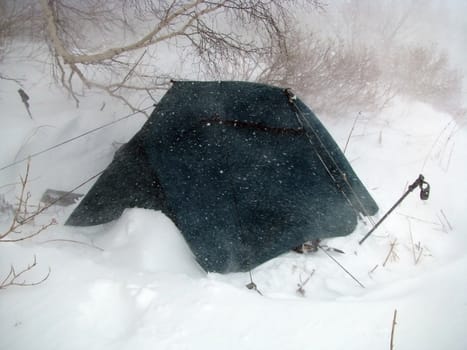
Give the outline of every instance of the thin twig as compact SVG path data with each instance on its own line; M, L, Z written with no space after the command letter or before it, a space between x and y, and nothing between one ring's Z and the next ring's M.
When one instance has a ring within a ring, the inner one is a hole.
M372 275L379 266L377 263L368 273L369 277L372 278Z
M390 249L382 265L384 268L385 266L389 260L389 259L392 255L394 259L397 259L398 257L396 253L395 254L394 249L397 243L397 239L394 240L394 241L390 243Z
M302 296L305 296L305 291L304 287L309 281L315 272L315 269L313 269L308 275L308 277L303 282L301 279L301 274L299 277L300 283L297 284L298 288L296 292Z
M422 248L419 242L418 246L416 246L419 252L417 257L415 259L415 264L416 266L419 262L422 256L424 250L423 246Z
M441 229L440 230L445 233L448 233L448 227L447 229L446 224L445 222L440 214L436 213L436 218L438 219L439 223L438 223L441 227Z
M23 241L34 237L38 235L42 232L50 227L50 226L58 224L56 223L58 222L54 219L52 219L49 223L41 226L38 230L31 234L19 238L13 239L1 239L0 242L2 243L11 242L9 243ZM14 231L9 231L8 234L12 232L16 232Z
M421 171L422 173L435 147L438 143L443 135L453 123L455 124L454 118L453 120L449 121L445 126L439 133L431 146L426 156L421 169Z
M21 82L22 79L17 79L6 76L2 74L0 74L0 79L3 80L12 81L16 83L21 87L23 87L23 86Z
M18 204L16 209L9 229L5 232L0 234L0 243L11 242L17 242L26 240L36 236L51 226L57 223L55 219L53 219L47 224L43 225L36 231L28 235L18 238L10 239L6 239L11 233L20 233L18 229L31 222L48 207L39 207L31 213L28 212L28 202L30 198L30 194L26 190L26 188L28 181L30 169L30 160L28 160L25 175L20 177L20 182L21 186L20 195L18 199Z
M390 343L390 350L393 350L394 348L394 337L395 327L397 323L396 321L397 315L397 309L395 309L394 312L393 316L391 332Z
M343 150L344 155L349 144L349 142L351 138L355 128L357 122L359 117L360 117L361 113L362 112L358 112L355 118L351 129L348 136L346 143Z
M100 247L96 246L92 244L80 241L68 239L51 239L41 242L38 243L41 244L57 242L66 242L71 243L84 245L98 250L100 251L104 251L104 249Z
M449 169L453 153L454 149L455 143L453 143L448 156L448 160L446 165L445 168L446 173Z
M409 228L409 232L411 243L413 256L414 262L414 264L417 264L417 259L415 251L415 246L412 231L411 227L411 223L410 219L407 219Z
M21 287L38 285L47 280L50 275L51 270L49 266L48 272L41 280L34 282L26 282L26 280L18 281L24 274L30 271L37 266L36 256L34 255L33 263L29 265L21 271L17 272L16 271L13 265L11 266L8 274L0 283L0 289L5 289L11 286L23 286Z
M423 253L423 248L420 243L416 244L415 243L413 239L412 228L410 224L410 220L408 219L409 224L410 242L412 246L412 252L414 264L416 265L419 263ZM418 254L414 251L417 250L418 252Z
M434 225L442 225L438 222L433 221L425 219L424 219L417 217L409 215L403 213L397 212L396 214L412 220L414 220L423 223Z
M443 210L441 209L440 211L449 228L452 232L453 228L446 216Z
M134 72L137 67L141 62L141 61L146 54L147 53L147 49L146 49L139 58L133 65L133 66L128 72L125 77L120 81L122 82L118 84L117 83L115 88L112 88L110 89L112 93L114 93L124 85L128 80Z

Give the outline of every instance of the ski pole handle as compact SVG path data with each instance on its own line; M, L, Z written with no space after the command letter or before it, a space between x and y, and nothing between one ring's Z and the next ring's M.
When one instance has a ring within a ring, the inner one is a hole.
M424 200L428 199L430 190L429 184L424 180L424 176L420 174L418 178L409 186L407 190L402 196L388 211L373 227L359 242L360 245L369 237L392 212L415 188L420 187L421 190L420 195L420 199Z

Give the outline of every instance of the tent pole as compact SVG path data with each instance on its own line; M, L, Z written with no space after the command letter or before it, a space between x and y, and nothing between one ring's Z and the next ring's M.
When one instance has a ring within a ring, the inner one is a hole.
M296 103L297 98L293 92L288 87L283 91L288 99L289 104L294 112L301 127L305 130L305 134L313 148L317 156L325 168L328 174L338 189L355 212L358 217L361 213L368 217L369 221L374 225L371 217L368 213L365 207L354 190L347 178L347 176L338 165L335 159L330 151L323 142L318 134L307 120ZM348 192L352 195L354 200L352 201L342 185L347 186ZM313 137L310 135L305 126L313 133ZM323 155L320 151L317 146L321 147ZM317 144L311 139L317 139ZM354 204L358 207L357 209Z

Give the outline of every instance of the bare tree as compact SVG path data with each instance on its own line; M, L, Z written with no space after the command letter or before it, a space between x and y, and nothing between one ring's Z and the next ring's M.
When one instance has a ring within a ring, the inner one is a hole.
M86 0L79 2L63 0L40 0L41 11L46 24L47 39L54 58L57 77L78 103L80 86L78 82L88 88L100 89L121 100L134 110L139 110L128 98L129 91L149 92L159 89L166 89L171 78L177 78L173 73L164 71L158 64L166 52L165 45L175 47L181 54L190 56L199 67L208 67L209 72L219 71L239 57L255 58L271 51L273 47L282 47L290 16L289 7L301 3L315 7L320 6L319 0L225 0L219 1L187 0L117 0L106 2L95 0Z

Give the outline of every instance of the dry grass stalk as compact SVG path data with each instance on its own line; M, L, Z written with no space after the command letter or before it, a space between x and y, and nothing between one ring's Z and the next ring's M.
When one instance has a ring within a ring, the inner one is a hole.
M423 252L423 248L420 245L420 243L416 246L413 239L412 229L412 225L410 223L410 219L407 219L409 226L410 241L412 248L412 253L414 264L417 265ZM418 256L417 253L415 251L417 248L418 252Z
M423 253L424 253L424 249L421 245L419 241L415 246L415 248L418 252L419 253L415 256L414 254L414 262L416 266L419 262L421 258Z
M396 321L397 315L397 309L395 309L394 312L393 316L391 332L390 343L390 350L393 350L394 348L394 339L395 327L397 323Z
M372 275L376 270L379 266L379 264L376 264L368 273L368 275L371 279L372 277Z
M450 231L454 230L453 229L453 228L448 219L447 218L447 217L442 209L441 208L440 212Z
M412 252L414 261L414 264L417 265L420 260L424 250L419 241L416 245L414 242L410 219L408 219L409 228L409 232L411 241Z
M352 126L346 141L345 145L343 149L343 153L345 154L351 138L353 134L355 128L358 120L361 115L361 112L358 112L355 118Z
M396 251L395 252L395 248L397 244L397 239L396 239L390 243L390 249L382 265L384 267L385 267L389 260L395 261L399 260L399 257Z
M416 221L422 223L433 225L440 225L440 223L435 221L425 219L413 216L398 212L397 215L404 217L408 219Z
M300 274L299 279L300 283L297 284L298 288L296 292L300 295L304 297L306 292L304 288L305 286L309 281L315 272L315 269L313 269L308 275L306 279L303 282Z

